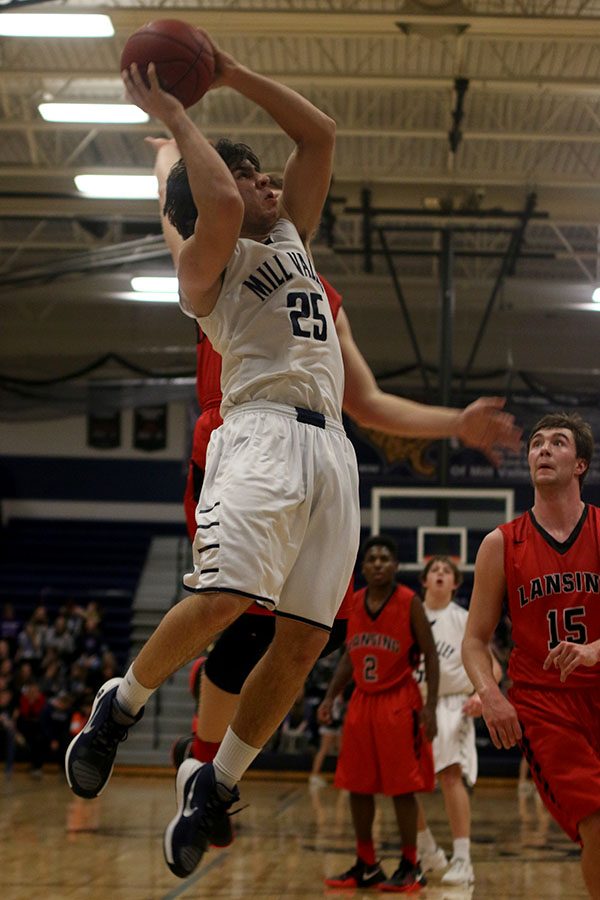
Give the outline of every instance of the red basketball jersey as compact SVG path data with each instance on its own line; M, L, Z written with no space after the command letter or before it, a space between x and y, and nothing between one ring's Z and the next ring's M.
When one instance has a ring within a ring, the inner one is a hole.
M504 565L513 644L509 665L509 674L514 683L560 688L571 688L600 684L600 663L593 667L579 667L561 684L559 670L552 667L546 672L542 667L549 650L564 640L579 643L590 643L600 638L600 508L586 504L580 520L568 539L562 543L558 542L540 526L530 510L511 522L499 527L504 537Z
M356 687L367 693L381 692L397 686L406 679L412 677L414 663L416 659L415 642L410 623L410 612L414 591L403 585L398 585L390 597L375 616L370 613L366 605L367 589L363 589L354 595L354 602L348 620L346 644L353 666L353 676Z
M319 273L319 278L325 290L326 294L331 310L334 321L335 321L342 303L342 295Z
M220 381L221 375L221 357L214 349L212 345L196 322L197 333L196 356L196 395L201 412L205 412L209 408L219 407L222 397Z

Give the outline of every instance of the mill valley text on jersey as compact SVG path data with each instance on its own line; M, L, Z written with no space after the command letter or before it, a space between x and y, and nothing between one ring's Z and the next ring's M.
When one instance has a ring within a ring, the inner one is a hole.
M321 283L309 257L304 253L289 250L285 254L286 259L277 253L273 253L269 258L264 260L248 278L243 281L243 285L250 290L261 300L265 300L277 289L294 278L295 274L311 279L320 290L322 289Z

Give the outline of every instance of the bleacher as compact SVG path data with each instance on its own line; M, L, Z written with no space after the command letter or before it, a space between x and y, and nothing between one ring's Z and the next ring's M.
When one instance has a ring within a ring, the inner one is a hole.
M129 653L131 630L132 602L151 540L158 527L153 523L27 519L12 519L0 532L0 604L10 602L14 605L19 619L24 622L38 604L45 604L52 620L61 605L70 600L82 606L93 600L99 603L103 612L102 632L105 642L116 655L120 665L124 665Z

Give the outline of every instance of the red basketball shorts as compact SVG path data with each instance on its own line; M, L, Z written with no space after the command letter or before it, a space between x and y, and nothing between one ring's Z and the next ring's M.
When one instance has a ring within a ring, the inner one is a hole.
M434 773L432 747L425 737L419 718L422 700L415 680L411 677L399 687L378 693L367 693L356 688L350 700L343 727L342 744L335 777L336 787L363 794L381 793L388 796L434 790Z
M184 508L188 533L192 541L196 532L196 526L195 513L206 466L206 454L210 437L214 429L220 426L222 422L219 407L210 407L200 415L195 424L193 439L192 453L188 468L188 472L184 496Z
M541 689L512 687L509 696L517 711L523 730L522 750L529 763L533 777L543 800L550 813L572 840L579 841L579 822L600 809L600 686L572 689Z

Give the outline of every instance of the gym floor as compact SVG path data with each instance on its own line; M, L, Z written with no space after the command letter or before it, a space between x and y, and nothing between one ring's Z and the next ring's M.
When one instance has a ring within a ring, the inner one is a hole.
M23 769L0 781L0 897L4 900L28 900L36 896L51 900L164 900L203 898L252 898L256 900L315 900L329 895L355 898L374 896L376 892L326 890L322 878L346 870L354 860L354 844L347 797L330 786L310 790L305 779L269 778L265 773L250 774L242 785L242 802L249 805L235 818L238 834L231 848L210 850L194 874L183 882L170 873L162 857L162 831L176 810L172 772L132 775L127 769L117 770L102 796L91 802L72 797L60 771L49 771L37 782ZM472 857L477 881L472 888L443 888L436 876L420 894L425 900L476 898L483 900L550 900L555 897L576 900L587 897L580 871L578 850L549 818L535 795L520 795L514 780L489 779L479 782L473 795ZM376 822L376 836L386 874L391 874L399 862L392 803L380 797ZM429 825L447 853L452 847L440 793L425 797Z

